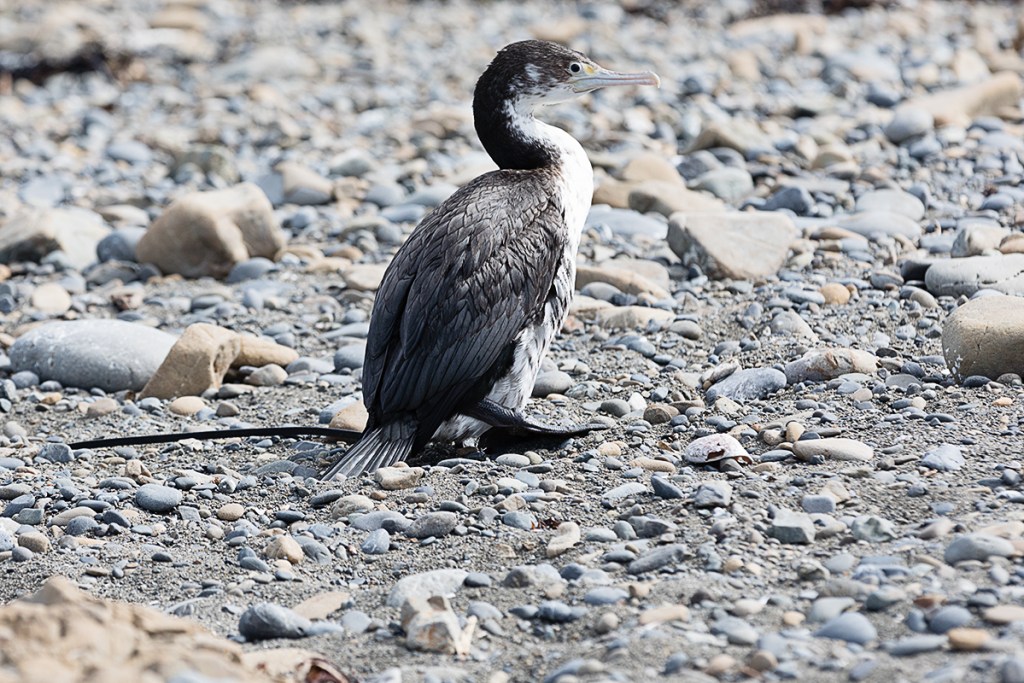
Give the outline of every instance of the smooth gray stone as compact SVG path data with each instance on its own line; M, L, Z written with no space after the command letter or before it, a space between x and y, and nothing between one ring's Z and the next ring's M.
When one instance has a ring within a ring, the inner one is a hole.
M735 645L752 645L756 643L758 639L758 631L750 624L741 618L728 616L718 620L711 624L711 632L717 634L725 635L729 643Z
M532 392L532 396L536 398L543 398L550 394L563 394L573 386L573 381L570 375L565 372L556 370L540 373L537 377Z
M605 228L617 235L624 237L641 235L655 239L665 239L668 230L667 223L630 209L613 209L593 210L588 216L586 223L586 228Z
M911 106L897 108L891 121L884 127L883 132L890 141L898 144L929 132L934 128L934 119L932 114L925 109Z
M741 403L748 401L762 399L785 388L787 384L786 374L773 368L752 368L737 371L721 380L708 389L707 394L708 403L712 403L720 397L725 397Z
M944 634L954 628L962 627L973 621L974 617L972 613L964 607L957 605L947 605L937 610L931 617L928 622L928 627L931 632L937 634Z
M335 372L344 369L357 369L363 367L366 348L366 344L363 342L345 345L336 351L333 359Z
M864 193L857 199L855 207L857 212L874 211L886 211L901 214L912 220L918 221L923 218L925 211L924 205L919 198L905 191L896 189L882 189Z
M961 469L966 462L964 457L960 448L951 444L940 444L940 445L928 451L921 461L921 465L929 468L941 471L955 471Z
M351 517L350 522L353 528L365 531L371 531L382 528L390 533L403 532L410 526L411 522L399 512L392 510L376 510L371 512Z
M584 603L591 605L609 605L618 603L624 601L629 598L629 593L624 589L611 586L600 586L587 592L584 597Z
M1024 296L1024 254L1004 254L1006 255L978 256L938 261L932 264L925 273L925 282L929 292L937 296L971 296L982 289L990 289L1017 296Z
M892 656L911 656L940 649L947 643L947 637L943 635L916 635L885 644L885 648Z
M32 371L43 380L55 380L66 386L102 389L109 392L125 390L141 390L163 361L176 341L176 337L148 326L115 320L98 320L91 320L50 322L34 329L17 339L10 349L11 367L14 372Z
M378 555L386 553L390 548L390 536L385 529L380 528L370 532L359 548L363 553L371 555Z
M135 262L135 251L139 241L146 232L145 228L139 227L123 227L113 231L106 236L97 244L96 251L98 262L114 261Z
M450 533L458 523L458 517L455 513L446 511L438 511L425 514L418 518L404 531L408 537L418 539L433 537L441 537Z
M271 603L262 603L249 607L239 619L239 633L248 641L264 640L278 638L287 638L292 639L303 638L309 635L312 622L308 619L285 607Z
M686 547L681 544L672 544L652 549L631 562L627 568L628 573L635 575L653 571L682 559L686 552Z
M1008 540L999 537L981 533L969 533L957 537L948 545L943 557L947 564L953 565L959 562L969 560L985 561L991 556L1008 557L1015 553L1013 544Z
M180 504L182 499L182 494L179 490L157 484L145 484L136 491L135 502L138 507L151 512L160 513L170 512Z
M814 637L836 639L863 645L877 639L877 631L871 622L862 614L855 612L849 612L840 615L830 620L820 629L814 633Z

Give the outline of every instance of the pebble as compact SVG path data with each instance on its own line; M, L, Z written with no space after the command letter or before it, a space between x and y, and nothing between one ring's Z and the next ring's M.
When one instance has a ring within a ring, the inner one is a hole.
M855 612L848 612L832 618L814 633L814 637L841 640L851 643L862 645L869 643L877 639L877 631L871 622L862 614Z
M921 460L921 465L932 469L945 472L956 471L962 468L966 461L960 448L951 444L941 444L929 450Z
M808 514L781 509L776 512L768 531L768 535L786 544L809 544L814 542L816 535L815 525Z
M417 518L405 531L406 535L410 538L421 539L432 537L442 537L448 535L458 523L458 517L454 512L439 511L425 514Z
M821 457L827 460L831 460L855 462L866 462L874 459L874 450L866 444L851 439L839 437L828 437L830 438L799 440L793 444L793 452L799 459L808 460L815 457Z
M298 639L311 635L312 623L309 619L301 616L292 610L273 603L258 603L245 610L239 620L239 634L249 642L279 638Z
M156 484L144 484L135 492L135 503L141 508L150 512L159 513L167 513L172 511L182 503L182 493L176 489Z
M1008 557L1016 553L1013 544L1008 540L987 534L981 533L971 533L958 536L947 546L944 555L944 559L947 564L954 565L960 562L970 560L985 561L992 557Z

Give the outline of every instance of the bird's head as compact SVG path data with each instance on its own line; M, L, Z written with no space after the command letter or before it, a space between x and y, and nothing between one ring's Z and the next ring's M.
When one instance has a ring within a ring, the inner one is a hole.
M562 102L603 87L634 85L660 85L660 79L652 72L616 72L603 68L581 53L553 42L529 40L510 44L500 51L477 82L477 96L486 94L488 100L509 102L518 108L530 108Z

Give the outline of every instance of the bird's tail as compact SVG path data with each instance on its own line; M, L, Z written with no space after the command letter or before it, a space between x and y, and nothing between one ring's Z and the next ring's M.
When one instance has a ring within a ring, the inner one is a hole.
M416 424L410 420L401 420L380 426L364 433L361 439L355 444L335 463L323 474L323 479L330 480L341 474L349 478L365 473L371 473L382 467L386 467L406 459L413 449L416 435Z

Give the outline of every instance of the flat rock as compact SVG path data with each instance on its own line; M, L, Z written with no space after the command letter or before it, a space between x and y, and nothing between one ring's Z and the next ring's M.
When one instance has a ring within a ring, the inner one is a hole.
M148 229L137 245L136 258L141 263L152 263L165 273L176 273L195 278L205 276L225 278L235 265L258 255L272 260L285 245L286 239L274 216L272 204L260 188L250 183L244 183L228 189L187 194L173 202Z
M668 245L685 263L699 265L709 276L719 279L756 279L773 275L782 267L789 252L790 243L799 235L792 220L787 214L779 212L736 213L675 213L669 220Z
M196 396L211 388L219 388L227 371L239 353L241 342L239 335L231 330L204 323L197 323L189 326L171 349L163 363L143 389L142 395L166 399L181 396Z
M991 557L1008 557L1016 553L1014 546L1009 540L985 533L970 533L958 536L948 545L944 554L944 559L947 564L954 565L959 562L970 560L985 561Z
M814 633L814 637L836 639L863 645L877 639L877 630L865 616L857 612L847 612L836 617L829 621Z
M994 221L971 220L966 222L962 221L956 233L950 252L951 258L964 258L973 256L990 255L998 251L1004 240L1011 235L1011 232Z
M333 196L333 185L331 181L305 165L292 161L285 161L276 166L273 173L260 179L257 183L273 204L321 205L329 203Z
M398 581L389 593L386 602L387 607L399 607L403 604L412 596L446 596L454 595L461 587L468 573L461 569L439 569L403 577Z
M791 384L807 381L827 381L849 373L875 374L878 367L877 358L869 352L847 348L833 348L829 349L814 349L806 353L799 359L786 364L785 373L787 381Z
M835 224L842 229L867 237L880 236L891 236L898 235L912 239L917 239L921 235L922 230L918 222L909 218L904 214L891 211L872 210L860 212L835 218Z
M816 533L813 521L808 514L779 508L767 531L768 535L786 544L808 544L814 541Z
M656 299L664 299L670 296L670 292L664 288L630 269L617 267L611 262L607 262L599 266L577 266L575 288L580 289L592 282L604 282L614 286L624 293L638 295L648 295Z
M906 191L895 189L882 189L863 193L856 201L855 210L859 212L882 211L900 214L914 221L919 221L924 217L925 209L924 205L918 197Z
M1002 107L1012 106L1018 103L1024 88L1020 75L1009 72L1001 72L979 83L934 92L911 100L907 105L926 111L934 117L937 126L955 125L966 126L977 116L997 114Z
M546 557L552 558L562 554L580 542L581 538L581 531L579 525L574 522L563 522L557 527L555 535L549 541L546 550Z
M1024 298L1013 296L989 296L968 301L954 311L945 322L942 333L942 350L947 366L958 379L979 375L994 379L1006 373L1024 374ZM1024 288L1024 273L1021 284Z
M0 225L0 263L23 261L38 262L53 251L61 250L70 264L80 270L96 260L97 245L111 230L97 213L79 208L31 208L14 214Z
M681 181L651 180L629 186L626 202L626 207L642 213L655 212L667 217L677 212L724 212L727 206L719 199L707 193L689 189Z
M622 306L599 309L595 311L594 319L595 323L604 328L611 329L631 329L646 328L652 323L666 324L675 318L675 314L671 311L658 308L653 308L638 306Z
M30 301L33 308L42 313L52 315L61 315L69 310L72 304L72 299L66 289L56 282L41 284L33 290Z
M725 397L741 403L762 399L785 388L787 383L786 375L782 372L773 368L751 368L736 371L713 385L707 390L707 398L709 402L714 402L720 397Z
M233 367L251 366L257 368L272 364L286 367L300 356L296 350L270 340L249 335L240 335L240 348L232 364Z
M808 460L816 456L820 456L828 460L863 462L870 461L874 455L873 449L868 445L856 440L840 437L831 437L827 438L799 440L793 444L793 452L799 459Z
M927 452L920 462L922 466L941 471L955 471L961 469L966 462L961 450L958 446L951 444L940 444Z
M937 296L971 296L981 289L990 289L1017 296L1024 296L1024 254L1008 254L1004 255L978 256L938 261L932 264L925 273L925 281L928 291Z
M12 371L31 371L44 380L55 380L66 386L101 389L109 392L142 389L158 369L177 339L174 336L144 325L115 320L96 320L50 322L37 327L18 338L10 349Z

